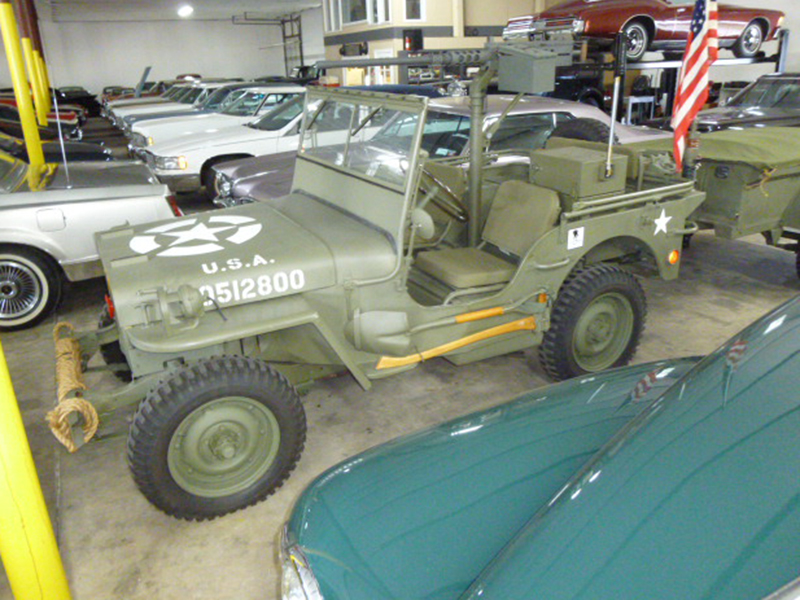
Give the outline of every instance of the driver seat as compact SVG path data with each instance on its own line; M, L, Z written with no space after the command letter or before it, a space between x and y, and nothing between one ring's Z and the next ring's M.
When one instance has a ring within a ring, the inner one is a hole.
M453 288L462 289L490 286L509 282L516 271L519 258L524 256L537 240L556 224L560 211L558 192L519 180L509 180L502 183L498 188L482 233L482 242L478 248L453 248L420 252L417 256L415 266L425 273ZM485 250L487 243L500 251L491 252Z

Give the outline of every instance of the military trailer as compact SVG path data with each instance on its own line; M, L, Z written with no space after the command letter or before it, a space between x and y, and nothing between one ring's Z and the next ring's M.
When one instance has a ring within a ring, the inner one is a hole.
M307 428L299 392L323 376L348 371L365 390L376 379L399 374L438 356L458 365L537 346L543 366L557 380L627 364L636 350L645 321L646 299L634 273L654 273L668 280L678 276L682 237L697 228L686 220L705 196L645 153L616 146L609 155L603 145L583 147L553 138L545 149L485 153L482 128L470 130L471 157L435 157L424 150L435 130L423 135L428 99L368 92L319 89L309 91L292 192L286 197L139 227L119 228L97 236L111 297L99 330L79 334L61 325L58 334L59 405L51 416L54 429L66 444L74 444L69 424L80 420L86 441L96 426L95 414L138 403L128 437L128 461L137 486L156 507L177 518L209 519L263 500L284 481L300 457ZM86 388L82 374L90 357L99 351L127 384L103 395ZM481 123L482 96L493 69L489 66L473 85L473 123Z
M800 139L795 128L770 127L719 131L700 135L697 152L696 187L706 194L706 199L690 218L702 229L713 229L715 234L726 239L736 239L755 234L762 234L768 244L795 251L798 278L800 275L800 159ZM665 161L670 161L671 145L663 140L633 144L633 147L650 152L660 150Z

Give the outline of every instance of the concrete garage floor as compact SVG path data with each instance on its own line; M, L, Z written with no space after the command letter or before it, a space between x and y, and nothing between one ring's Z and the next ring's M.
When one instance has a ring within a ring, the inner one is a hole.
M43 418L54 402L54 357L50 331L57 319L67 319L78 327L93 327L103 302L104 284L98 280L69 287L57 316L31 330L4 334L2 340L75 600L121 599L142 600L236 599L247 600L280 598L277 537L296 497L313 478L341 459L396 436L508 400L524 391L547 383L534 352L518 353L459 368L437 358L412 371L374 384L373 389L365 393L349 375L320 382L303 400L308 416L308 441L299 465L286 484L264 503L210 522L196 523L173 520L154 509L135 488L125 463L125 432L133 409L118 412L108 422L117 433L69 455L48 433ZM635 362L707 353L754 319L800 292L793 254L764 246L757 240L729 242L705 233L697 234L684 258L680 280L668 283L652 279L643 280L649 303L648 323ZM95 387L115 385L111 375L92 375L88 382ZM196 197L184 197L180 201L196 210L207 205ZM13 598L4 575L0 580L0 599Z

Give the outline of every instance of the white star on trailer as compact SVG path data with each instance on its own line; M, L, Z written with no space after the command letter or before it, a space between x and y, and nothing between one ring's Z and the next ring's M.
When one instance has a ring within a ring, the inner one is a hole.
M662 209L660 217L654 220L656 226L655 230L654 235L657 235L661 230L667 235L667 225L672 218L671 216L667 216L664 209Z

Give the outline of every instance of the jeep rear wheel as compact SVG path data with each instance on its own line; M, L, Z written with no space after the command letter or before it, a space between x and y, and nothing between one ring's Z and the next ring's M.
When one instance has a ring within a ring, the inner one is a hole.
M262 501L280 487L298 461L304 445L306 430L305 413L297 393L285 377L261 361L239 357L218 357L180 368L148 394L135 415L128 438L128 460L136 485L152 504L172 517L190 520L211 519Z
M632 357L639 343L646 314L646 299L642 288L632 275L616 266L601 264L574 273L560 289L552 311L550 328L545 334L539 353L541 363L549 376L556 380L560 380L627 364Z

